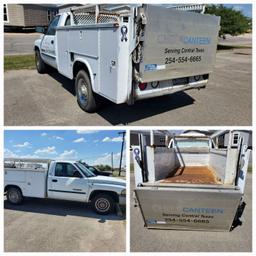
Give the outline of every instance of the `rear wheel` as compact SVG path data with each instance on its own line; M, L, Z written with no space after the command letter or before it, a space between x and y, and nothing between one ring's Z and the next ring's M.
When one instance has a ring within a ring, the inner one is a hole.
M84 70L80 70L77 75L76 78L75 85L76 91L77 101L80 107L85 111L90 113L94 112L98 109L99 105L99 97L93 92L90 79L89 79L88 75Z
M13 187L12 187L8 189L7 194L7 199L10 203L15 204L20 204L22 202L23 198L22 194L19 188Z
M92 201L94 210L97 213L102 215L106 215L113 212L114 210L115 203L112 197L108 195L104 194L98 194L98 195L94 197Z
M36 50L35 53L35 62L38 73L42 74L46 72L47 68L46 69L46 64L44 62L41 57L40 51L38 50Z

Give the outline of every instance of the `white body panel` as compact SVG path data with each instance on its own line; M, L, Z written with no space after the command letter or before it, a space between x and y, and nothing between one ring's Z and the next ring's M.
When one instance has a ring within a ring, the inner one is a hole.
M124 196L122 193L126 188L126 182L121 179L111 177L101 176L86 177L84 173L74 164L77 162L69 161L52 161L49 166L49 169L32 169L34 168L27 169L19 167L15 168L5 168L5 173L4 184L5 188L8 186L15 186L20 188L23 196L26 197L48 198L55 199L76 201L85 202L89 202L91 193L95 191L105 191L114 192L123 200L118 202L120 203L125 204ZM64 164L62 163L72 165L74 169L80 173L81 177L64 177L56 175L55 170L57 164Z
M46 187L47 171L43 170L18 169L14 168L5 168L5 177L4 181L5 185L6 186L10 184L18 186L22 191L24 196L26 197L30 197L45 198L46 196Z

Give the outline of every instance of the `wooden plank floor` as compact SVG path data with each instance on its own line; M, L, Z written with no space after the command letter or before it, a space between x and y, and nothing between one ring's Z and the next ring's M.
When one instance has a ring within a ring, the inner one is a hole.
M210 170L208 166L184 166L186 167L181 167L177 169L177 171L173 174L159 181L161 183L179 183L200 184L220 184L220 182L217 177L211 169Z

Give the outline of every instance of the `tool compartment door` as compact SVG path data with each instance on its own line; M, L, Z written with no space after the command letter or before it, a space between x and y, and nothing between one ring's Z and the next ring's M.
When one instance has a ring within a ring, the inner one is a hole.
M159 189L156 187L138 187L135 191L144 220L146 227L151 228L169 229L198 230L225 231L229 231L233 222L241 196L238 190L229 189L207 189L185 188L163 188Z
M190 12L181 11L148 5L145 12L147 22L145 26L143 50L142 51L143 60L140 64L140 76L143 82L156 81L206 74L211 72L215 63L216 52L220 18L216 16L199 14Z
M120 47L119 44L118 29L113 26L111 27L107 27L98 29L99 51L99 61L98 63L99 67L99 71L100 83L99 81L100 90L99 88L100 93L99 94L114 102L118 101L117 100L118 91L117 78L118 56L118 52Z

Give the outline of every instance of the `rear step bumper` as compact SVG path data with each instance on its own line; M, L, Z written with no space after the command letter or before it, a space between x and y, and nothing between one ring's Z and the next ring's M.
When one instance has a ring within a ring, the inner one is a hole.
M139 100L144 99L156 97L170 94L178 92L192 89L196 89L205 88L206 84L207 84L208 80L202 80L202 81L179 85L162 88L156 89L149 89L142 91L140 89L136 89L135 92L135 100Z

